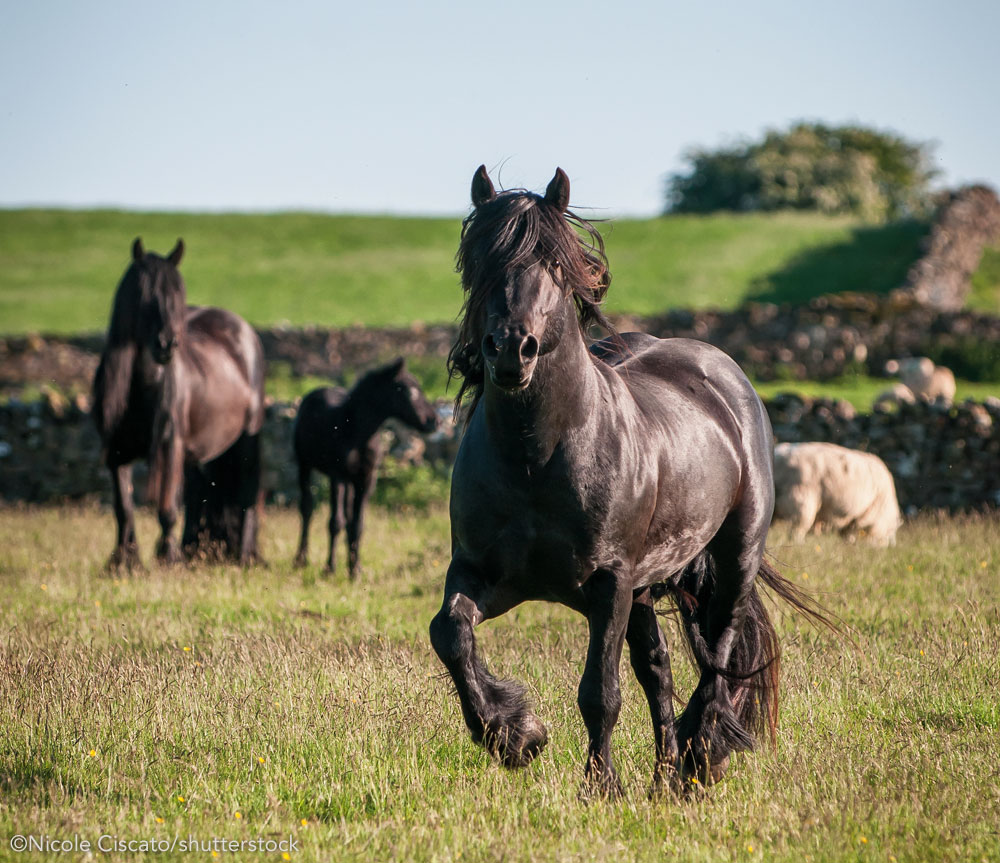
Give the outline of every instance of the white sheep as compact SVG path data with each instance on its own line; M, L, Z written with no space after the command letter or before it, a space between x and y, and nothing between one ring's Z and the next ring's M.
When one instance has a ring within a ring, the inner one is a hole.
M917 358L893 359L886 363L885 369L888 374L898 374L901 382L911 390L915 396L928 402L942 401L950 406L957 390L954 375L950 369L942 366L936 366L932 360L926 357L915 357Z
M889 389L883 391L874 399L873 406L875 409L888 410L891 405L912 404L916 403L916 398L912 390L900 381L896 381Z
M902 521L892 476L884 462L875 455L823 442L777 444L774 455L774 475L776 494L774 518L791 521L796 540L801 541L808 531L829 527L850 538L864 530L876 545L895 545L895 533Z

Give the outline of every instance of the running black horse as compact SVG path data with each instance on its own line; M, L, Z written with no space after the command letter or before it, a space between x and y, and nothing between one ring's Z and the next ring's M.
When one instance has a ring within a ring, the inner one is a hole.
M181 547L188 556L211 546L246 564L257 558L257 500L260 476L260 432L264 417L264 358L260 338L240 316L218 308L186 306L186 288L178 269L184 248L181 240L166 258L145 251L139 238L132 245L132 260L117 289L105 346L93 385L93 414L103 442L104 460L111 473L118 535L110 566L141 566L135 532L132 493L132 461L146 457L150 465L147 496L156 503L161 531L156 557L169 564L182 555L172 532L177 519L182 486L186 513Z
M611 280L601 236L591 224L568 212L569 180L559 169L542 197L519 189L497 193L483 166L472 182L473 213L465 220L457 259L466 296L458 338L449 355L449 370L462 381L458 399L471 394L471 410L453 474L451 501L452 559L447 573L443 605L429 627L432 643L457 687L464 719L473 737L510 768L527 765L547 743L547 732L526 701L523 686L491 675L476 654L473 628L527 600L558 601L588 619L590 642L577 701L589 735L586 784L601 794L619 794L610 738L620 710L619 665L624 643L651 710L656 752L653 788L719 780L733 752L752 748L757 737L777 729L779 652L776 635L755 583L759 579L802 610L811 611L810 601L762 559L773 503L771 427L760 399L736 363L716 348L697 341L615 333L599 308ZM653 607L655 598L673 596L701 676L696 689L676 723L667 643ZM613 335L588 349L586 332L595 323Z
M295 565L303 566L308 563L309 526L314 509L311 479L314 468L330 478L331 511L329 525L329 548L326 569L332 573L335 568L335 547L337 535L346 527L349 575L352 580L357 577L364 508L375 485L382 451L378 430L387 419L395 418L416 429L426 432L436 429L437 417L413 376L407 370L401 357L389 365L366 373L349 392L335 387L318 388L306 395L299 408L294 429L294 451L299 470L301 534Z

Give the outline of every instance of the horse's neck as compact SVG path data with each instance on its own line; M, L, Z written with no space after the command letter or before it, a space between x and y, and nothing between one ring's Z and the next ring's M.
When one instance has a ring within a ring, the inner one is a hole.
M347 430L358 445L362 445L373 437L383 423L389 416L389 412L376 402L377 406L373 407L372 402L365 393L359 394L351 390L342 406L342 416Z
M486 423L494 439L514 459L543 464L547 462L556 448L593 421L599 398L601 379L578 328L574 325L552 352L540 357L531 383L524 393L512 395L499 390L487 379L483 398Z

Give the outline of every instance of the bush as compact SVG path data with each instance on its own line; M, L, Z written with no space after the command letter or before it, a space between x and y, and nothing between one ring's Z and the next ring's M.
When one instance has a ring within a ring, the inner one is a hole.
M815 123L799 123L786 132L770 130L759 143L744 143L714 151L697 148L685 154L692 167L689 172L672 176L668 181L667 210L674 212L706 213L719 210L764 211L791 209L853 214L877 221L924 213L930 206L930 181L936 173L930 166L931 145L912 143L895 134L854 126L831 127Z

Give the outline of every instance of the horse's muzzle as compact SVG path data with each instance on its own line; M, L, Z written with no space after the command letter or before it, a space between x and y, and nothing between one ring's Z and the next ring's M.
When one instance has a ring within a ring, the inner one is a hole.
M486 335L482 342L482 351L487 369L494 384L503 389L510 390L520 390L526 388L530 382L537 361L539 350L539 340L532 334L525 331L524 325L506 326Z
M171 360L174 352L178 345L178 341L176 337L165 338L161 336L157 338L152 347L152 355L154 360L157 364L164 365L168 364Z

